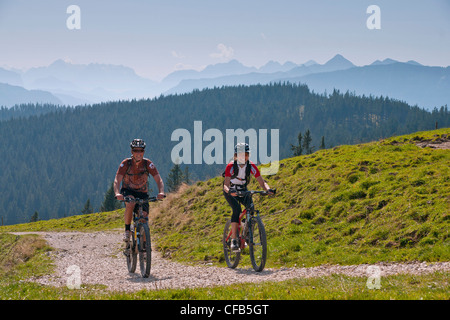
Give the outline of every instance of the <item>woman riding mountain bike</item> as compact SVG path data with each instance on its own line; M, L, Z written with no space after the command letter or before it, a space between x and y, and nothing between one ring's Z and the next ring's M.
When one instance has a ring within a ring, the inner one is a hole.
M234 161L231 161L226 167L224 174L223 194L232 209L231 224L231 235L232 239L231 244L231 250L236 251L240 251L240 246L238 242L238 234L239 217L242 211L241 204L242 204L246 207L250 205L252 201L252 197L244 197L238 196L238 191L247 191L247 187L251 174L255 177L261 187L270 194L274 194L274 192L263 178L255 164L249 160L250 154L250 149L248 143L239 143L235 146L234 155Z

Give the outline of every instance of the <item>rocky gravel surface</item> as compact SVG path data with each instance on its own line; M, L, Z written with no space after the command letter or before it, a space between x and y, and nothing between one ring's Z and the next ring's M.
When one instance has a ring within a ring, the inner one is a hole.
M122 253L123 244L121 232L108 231L104 232L83 233L79 232L32 232L42 236L55 250L49 253L55 262L56 270L54 274L29 280L43 284L55 286L73 286L75 277L81 280L81 284L101 284L114 291L135 291L144 289L185 288L206 287L246 282L281 281L294 278L317 277L339 274L362 277L385 276L397 274L421 274L439 271L450 271L450 262L430 263L421 262L401 263L381 263L373 265L351 265L347 266L333 265L325 265L307 268L267 268L258 274L250 268L242 268L230 269L225 267L207 266L189 266L163 259L158 252L152 251L152 265L150 278L143 279L140 275L138 266L135 274L130 274L127 269L125 257Z

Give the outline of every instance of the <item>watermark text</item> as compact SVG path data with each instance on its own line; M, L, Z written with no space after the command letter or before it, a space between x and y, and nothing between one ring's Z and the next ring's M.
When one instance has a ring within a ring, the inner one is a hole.
M225 137L221 130L214 128L210 128L203 132L203 121L194 121L193 136L188 129L180 128L173 131L171 136L171 140L180 142L172 148L171 155L171 159L173 163L196 164L223 164L233 159L234 155L234 146L239 142L248 142L250 149L250 160L255 163L270 164L270 167L261 167L261 174L266 175L276 174L278 172L279 154L279 129L270 129L270 136L268 129L261 129L257 130L252 128L246 130L240 129L225 129ZM208 143L204 148L204 142Z
M71 5L67 7L66 13L71 15L67 18L66 23L66 27L70 30L77 30L81 29L81 10L79 6L77 5Z

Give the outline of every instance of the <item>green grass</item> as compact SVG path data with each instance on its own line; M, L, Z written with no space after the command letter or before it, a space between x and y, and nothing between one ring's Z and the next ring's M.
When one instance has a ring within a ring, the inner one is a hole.
M40 231L75 231L88 232L108 230L118 228L123 228L123 209L110 212L104 212L82 215L77 215L59 219L53 219L21 224L5 226L0 227L0 232L17 232Z
M261 212L268 238L268 256L267 267L306 267L324 264L355 264L385 261L450 261L449 219L450 213L450 150L436 150L418 147L413 143L426 139L435 139L445 134L450 135L450 128L434 131L422 132L361 145L337 147L312 154L283 160L278 174L266 178L271 187L277 188L277 197L255 197L255 205ZM12 236L4 232L21 231L91 231L108 230L123 227L123 209L112 212L83 215L19 225L0 227L0 299L255 299L449 299L448 272L418 276L404 275L383 277L380 290L368 290L365 285L366 278L335 276L253 284L234 286L194 289L141 291L129 294L107 292L103 286L84 286L79 290L48 287L22 281L27 278L52 272L52 263L46 253L50 250L38 236ZM151 206L151 226L153 242L165 257L187 264L211 263L225 267L221 242L223 228L232 213L222 194L222 178L218 177L192 186L183 186L178 193L170 195L165 201ZM248 253L244 253L240 267L250 267ZM249 188L258 188L254 180Z
M0 233L0 284L11 281L17 281L28 278L32 276L38 276L46 274L52 271L52 262L46 253L52 250L43 239L35 235L28 235L20 236L4 233Z

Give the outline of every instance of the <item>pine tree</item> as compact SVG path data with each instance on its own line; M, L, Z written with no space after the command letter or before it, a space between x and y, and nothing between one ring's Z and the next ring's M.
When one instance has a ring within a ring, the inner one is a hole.
M100 208L100 212L104 212L113 211L118 209L121 208L121 204L115 197L114 189L113 187L113 183L111 183L110 186L105 194L104 200Z
M295 146L291 144L291 149L293 152L293 156L298 156L302 155L303 150L302 145L302 136L301 131L298 135L297 140L298 138L298 144L299 145Z
M305 135L303 141L303 149L305 150L306 154L311 154L313 150L314 147L313 147L310 145L312 140L310 131L308 128L307 131L306 130Z
M184 176L180 166L177 162L169 173L168 176L167 183L169 192L176 192L183 181Z
M88 199L82 211L81 210L82 214L89 214L93 213L93 209L90 203L90 199Z
M186 166L184 170L183 180L186 184L190 184L190 175L188 167Z
M325 149L325 139L323 135L321 141L320 149Z
M39 221L39 215L37 211L35 211L30 220L30 222L35 222Z

